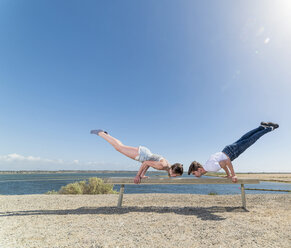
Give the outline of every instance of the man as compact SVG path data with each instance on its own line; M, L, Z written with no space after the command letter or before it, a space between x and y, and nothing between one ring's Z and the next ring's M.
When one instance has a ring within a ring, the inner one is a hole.
M261 125L257 128L248 132L239 139L239 140L232 144L225 147L222 152L218 152L210 156L210 157L207 161L204 166L197 162L196 161L192 162L188 170L188 175L192 174L198 177L207 173L208 172L217 172L222 168L226 173L226 178L231 178L233 183L237 182L237 177L233 168L232 161L238 157L241 154L249 147L256 142L259 138L265 134L278 128L280 125L270 122L261 122Z

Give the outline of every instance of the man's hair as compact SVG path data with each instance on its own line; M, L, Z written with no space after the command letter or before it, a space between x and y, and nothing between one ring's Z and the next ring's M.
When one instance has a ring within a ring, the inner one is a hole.
M193 171L197 171L199 168L203 168L201 164L196 161L193 161L190 165L188 171L188 175L190 175Z
M173 172L173 173L181 175L183 174L183 164L179 163L176 163L172 165L171 168Z

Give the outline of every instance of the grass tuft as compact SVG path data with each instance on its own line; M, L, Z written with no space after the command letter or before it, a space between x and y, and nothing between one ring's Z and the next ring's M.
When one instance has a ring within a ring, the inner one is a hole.
M54 190L50 191L49 191L45 194L58 194L58 192Z

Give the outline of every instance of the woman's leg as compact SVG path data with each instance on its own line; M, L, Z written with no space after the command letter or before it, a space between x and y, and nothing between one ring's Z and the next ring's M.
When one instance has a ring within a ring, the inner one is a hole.
M138 151L138 147L132 147L124 145L122 142L115 138L104 132L99 132L98 135L104 139L109 143L118 151L128 157L134 159L139 155Z

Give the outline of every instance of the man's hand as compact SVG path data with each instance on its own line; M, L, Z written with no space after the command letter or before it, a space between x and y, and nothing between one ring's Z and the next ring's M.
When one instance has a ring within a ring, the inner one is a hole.
M141 177L140 176L136 176L134 179L134 183L136 184L140 184L141 181Z
M231 176L224 176L224 178L229 178L229 179L233 177Z
M237 180L237 176L232 176L231 179L232 177L232 182L235 183L236 183L238 179Z

